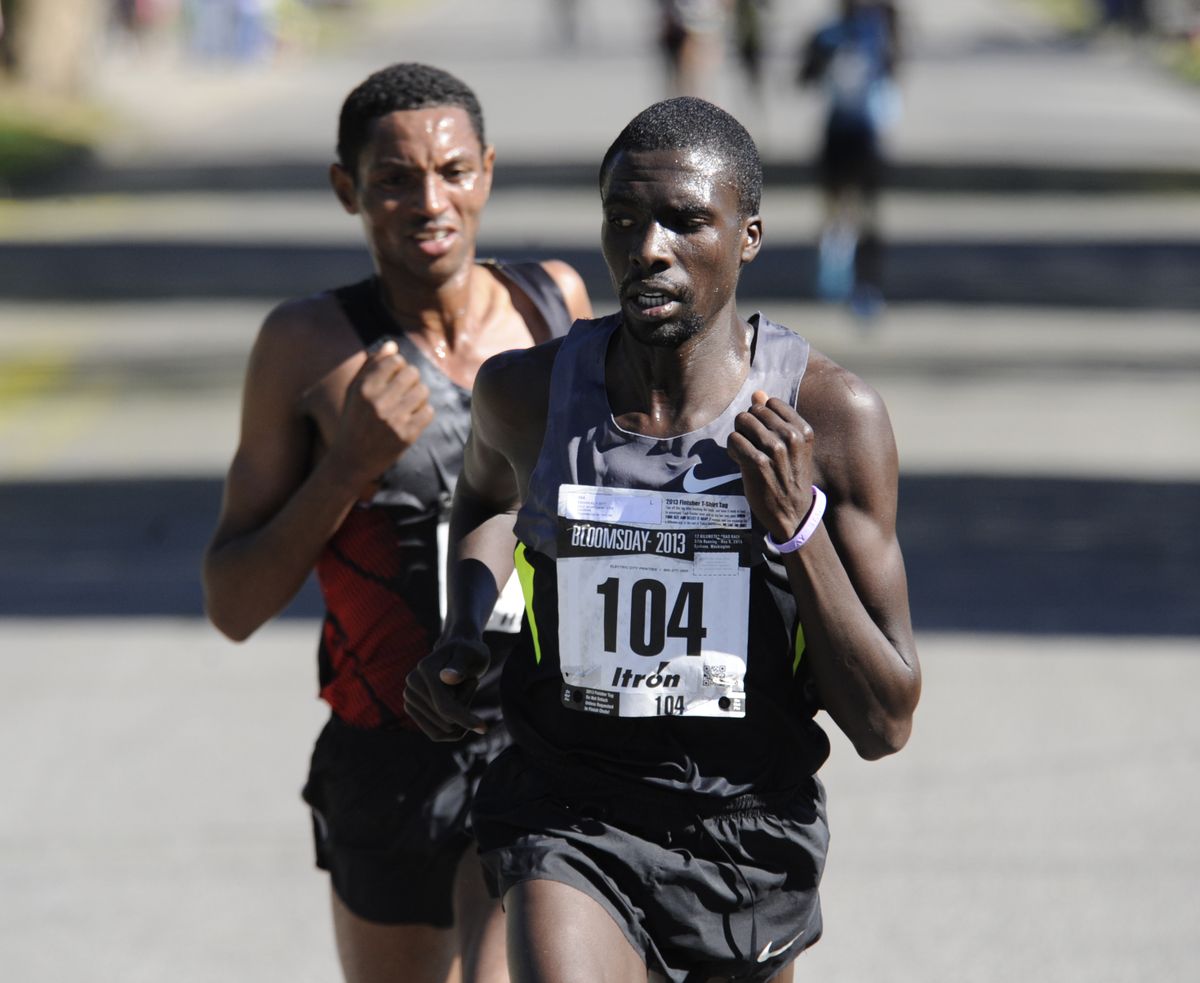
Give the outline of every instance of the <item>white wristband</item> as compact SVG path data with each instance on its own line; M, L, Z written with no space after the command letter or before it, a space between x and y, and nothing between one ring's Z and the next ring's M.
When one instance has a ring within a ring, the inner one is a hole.
M794 536L782 543L777 543L768 532L765 538L769 546L781 553L790 553L799 550L815 533L822 519L826 506L826 496L816 485L812 486L813 498L808 512Z

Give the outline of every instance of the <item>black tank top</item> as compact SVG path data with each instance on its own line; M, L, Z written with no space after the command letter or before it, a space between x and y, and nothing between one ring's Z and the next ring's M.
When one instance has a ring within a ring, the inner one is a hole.
M356 726L415 728L403 708L404 679L426 653L441 630L439 589L441 576L437 540L437 524L447 516L470 425L471 394L440 371L392 320L381 299L376 277L333 291L365 349L386 336L395 339L405 360L416 367L429 391L435 419L385 474L372 500L355 505L320 556L315 569L326 607L319 649L320 695L341 719ZM558 286L539 263L508 264L492 261L484 263L504 282L529 297L554 338L563 335L570 326L570 315ZM488 634L494 650L493 669L480 692L479 703L483 717L499 716L493 680L514 637Z
M623 787L632 783L713 796L782 792L804 785L828 755L828 738L812 718L817 708L803 655L803 635L784 567L763 543L764 530L749 513L738 468L724 450L735 419L759 388L794 405L808 357L808 343L787 329L754 315L750 371L738 395L710 425L677 437L659 440L619 429L613 418L605 386L605 355L620 315L576 323L555 357L544 443L516 524L517 558L527 601L526 626L506 665L501 691L505 722L515 741L550 771Z

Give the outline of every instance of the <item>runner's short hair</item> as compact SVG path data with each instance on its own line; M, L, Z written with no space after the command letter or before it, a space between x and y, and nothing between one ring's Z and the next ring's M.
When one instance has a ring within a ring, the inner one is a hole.
M677 97L655 103L634 117L619 134L604 156L599 173L601 189L616 157L623 152L667 150L706 150L721 156L736 183L742 217L756 215L760 210L762 183L762 165L757 147L749 133L733 116L711 103L697 97Z
M371 127L375 120L392 112L448 106L461 108L467 115L481 148L486 146L482 111L474 91L458 78L439 68L414 62L392 64L372 74L349 93L341 108L338 131L337 152L339 163L352 174L356 174L359 155L369 136Z

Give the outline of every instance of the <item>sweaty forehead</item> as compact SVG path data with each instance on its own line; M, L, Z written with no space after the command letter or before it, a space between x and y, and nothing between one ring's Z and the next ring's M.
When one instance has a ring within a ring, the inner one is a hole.
M482 150L467 113L459 107L438 106L428 108L392 111L376 118L370 128L368 143L380 147L403 149L420 147L445 151L453 149Z
M728 188L736 197L736 189L725 161L719 153L705 148L656 150L628 150L619 152L612 160L601 187L602 199L607 200L611 197L653 197L698 196L708 199L721 194L721 189Z

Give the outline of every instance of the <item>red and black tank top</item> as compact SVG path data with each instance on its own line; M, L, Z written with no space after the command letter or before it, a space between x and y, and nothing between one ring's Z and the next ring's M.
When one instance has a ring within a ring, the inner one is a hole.
M376 277L333 291L365 349L385 337L394 337L404 358L417 367L429 391L435 419L385 474L374 497L353 507L318 559L316 572L326 609L319 646L319 693L341 720L361 728L415 728L403 709L405 677L428 652L441 630L439 594L441 573L436 528L447 516L470 425L470 392L451 381L412 342L394 322L382 302ZM488 263L502 280L529 296L554 338L566 333L572 320L556 284L539 263ZM516 636L491 635L493 665L475 703L485 716L499 716L495 687L506 644Z

